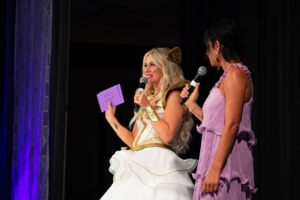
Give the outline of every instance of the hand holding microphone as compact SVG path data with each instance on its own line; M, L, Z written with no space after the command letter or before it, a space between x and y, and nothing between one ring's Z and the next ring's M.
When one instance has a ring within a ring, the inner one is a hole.
M188 91L188 90L190 86L191 85L187 84L186 85L181 92L180 95L183 99L187 99L186 100L184 104L188 107L188 103L189 104L193 102L196 102L196 98L198 94L198 90L200 85L200 83L197 83L194 90L191 94Z
M196 99L196 96L198 92L198 90L200 83L199 83L203 76L207 73L207 69L203 66L201 66L200 68L199 66L198 72L195 77L190 84L189 86L188 83L181 93L181 97L182 97L179 103L179 104L183 105L189 98L194 99ZM195 88L197 90L194 92ZM191 94L191 98L190 96Z
M149 80L145 77L141 77L140 80L139 89L138 87L138 92L135 94L134 99L135 104L134 107L134 112L138 112L140 108L140 104L141 105L147 104L147 101L150 105L149 101L144 93L144 90L146 85L148 81Z

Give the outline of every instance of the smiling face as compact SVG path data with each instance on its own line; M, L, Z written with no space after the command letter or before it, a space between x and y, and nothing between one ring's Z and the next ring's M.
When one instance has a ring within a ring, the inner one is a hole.
M157 87L159 83L162 76L163 76L162 69L157 66L156 65L151 58L151 56L149 55L145 58L144 67L144 74L147 79L148 79L148 84L150 84L154 86L155 87Z

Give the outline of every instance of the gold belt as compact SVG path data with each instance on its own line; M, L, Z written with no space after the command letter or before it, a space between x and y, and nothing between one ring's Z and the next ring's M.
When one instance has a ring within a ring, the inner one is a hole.
M149 144L146 144L135 146L130 147L131 151L138 151L145 148L154 147L158 147L167 149L172 151L175 152L175 149L172 147L168 145L160 143L153 143Z

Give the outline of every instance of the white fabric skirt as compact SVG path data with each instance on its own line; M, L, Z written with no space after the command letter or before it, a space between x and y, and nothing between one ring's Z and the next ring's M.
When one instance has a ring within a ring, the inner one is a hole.
M158 147L150 147L135 152L128 150L117 151L110 160L110 166L109 171L114 175L113 179L114 181L112 185L100 200L176 200L191 200L193 196L194 185L188 174L197 166L197 160L193 159L182 160L173 151Z

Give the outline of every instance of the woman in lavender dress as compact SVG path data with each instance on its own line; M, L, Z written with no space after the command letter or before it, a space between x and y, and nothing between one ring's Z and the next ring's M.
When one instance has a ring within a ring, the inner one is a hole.
M198 132L202 134L202 138L199 162L197 172L193 175L196 181L193 200L203 199L236 200L251 199L251 195L256 192L254 184L254 178L252 148L256 143L255 135L251 129L251 112L253 101L253 87L249 69L243 63L241 34L235 22L225 19L212 26L205 32L204 39L207 46L207 55L212 66L222 67L224 72L220 79L212 89L202 108L196 104L196 96L198 92L199 82L196 86L195 90L189 97L185 104L188 108L203 124L197 127ZM187 86L181 91L181 97L188 97Z

